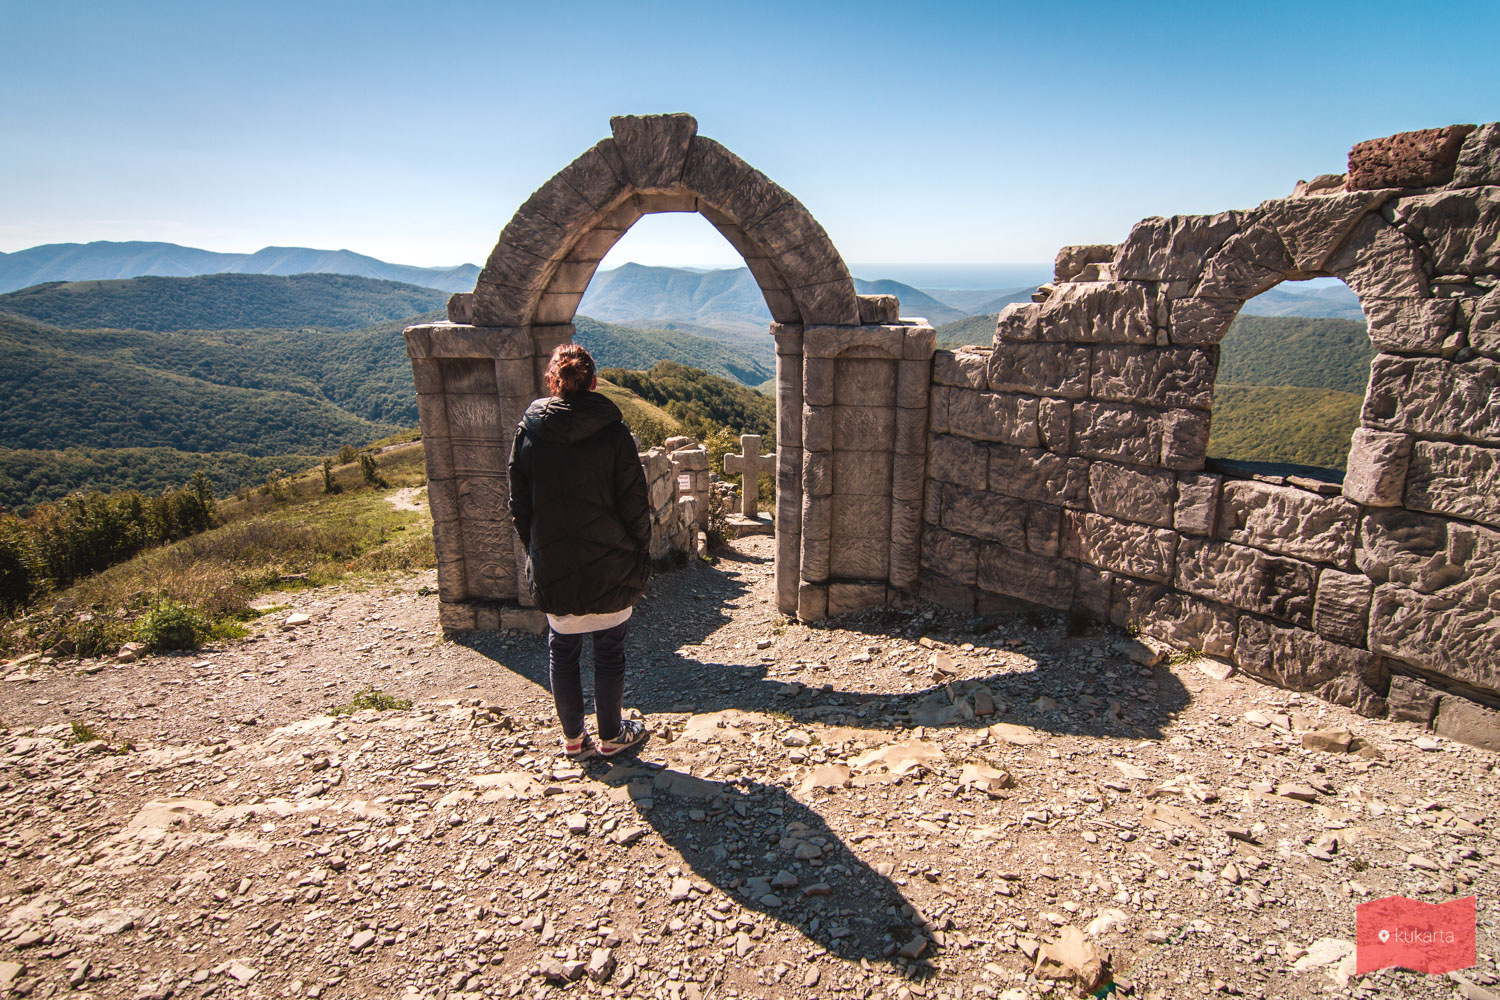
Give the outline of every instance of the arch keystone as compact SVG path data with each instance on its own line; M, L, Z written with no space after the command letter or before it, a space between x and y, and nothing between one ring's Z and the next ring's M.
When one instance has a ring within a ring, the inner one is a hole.
M699 125L694 117L685 113L633 116L613 116L610 121L615 146L627 174L627 180L639 191L647 193L671 191L681 183L691 143Z

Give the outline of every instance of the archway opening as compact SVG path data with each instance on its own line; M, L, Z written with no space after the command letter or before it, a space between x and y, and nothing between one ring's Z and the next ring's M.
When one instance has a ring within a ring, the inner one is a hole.
M671 436L689 436L705 446L712 475L721 481L740 482L741 476L724 469L725 455L742 453L741 434L760 435L762 455L773 453L776 444L775 347L767 328L773 318L760 286L733 245L698 212L648 214L635 223L606 254L585 288L574 322L574 341L589 349L601 368L601 390L616 402L643 449L661 445ZM763 471L753 484L762 511L774 510L775 475Z
M1283 282L1245 302L1222 341L1213 392L1208 458L1210 466L1233 475L1298 476L1335 486L1342 483L1354 429L1358 427L1374 351L1358 298L1339 278L1327 277Z

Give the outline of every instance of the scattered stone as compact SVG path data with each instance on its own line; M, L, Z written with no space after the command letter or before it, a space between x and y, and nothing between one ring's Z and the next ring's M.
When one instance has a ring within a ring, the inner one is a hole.
M1339 728L1332 728L1303 733L1301 739L1304 748L1332 753L1343 753L1348 751L1353 741L1353 736L1348 730Z

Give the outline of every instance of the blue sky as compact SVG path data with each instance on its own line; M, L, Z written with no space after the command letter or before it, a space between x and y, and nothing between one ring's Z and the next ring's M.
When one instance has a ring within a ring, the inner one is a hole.
M689 110L713 136L801 198L851 262L1025 262L1049 260L1063 243L1118 241L1141 216L1245 207L1289 192L1296 179L1342 170L1353 142L1406 129L1500 118L1500 74L1494 70L1500 3L1088 4L759 2L754 4L486 3L46 3L0 0L8 50L0 72L0 252L51 242L149 238L232 252L274 244L350 249L406 264L480 262L507 218L532 190L607 132L610 114ZM648 217L609 261L734 267L733 250L696 217Z

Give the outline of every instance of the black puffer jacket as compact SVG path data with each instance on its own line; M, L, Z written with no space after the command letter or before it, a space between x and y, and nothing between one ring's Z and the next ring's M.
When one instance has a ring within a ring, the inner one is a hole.
M536 606L545 613L573 615L616 612L630 606L643 594L649 575L650 512L647 485L635 445L618 408L604 396L592 391L565 398L542 398L531 403L518 429L509 467L511 516L529 555L528 576Z

